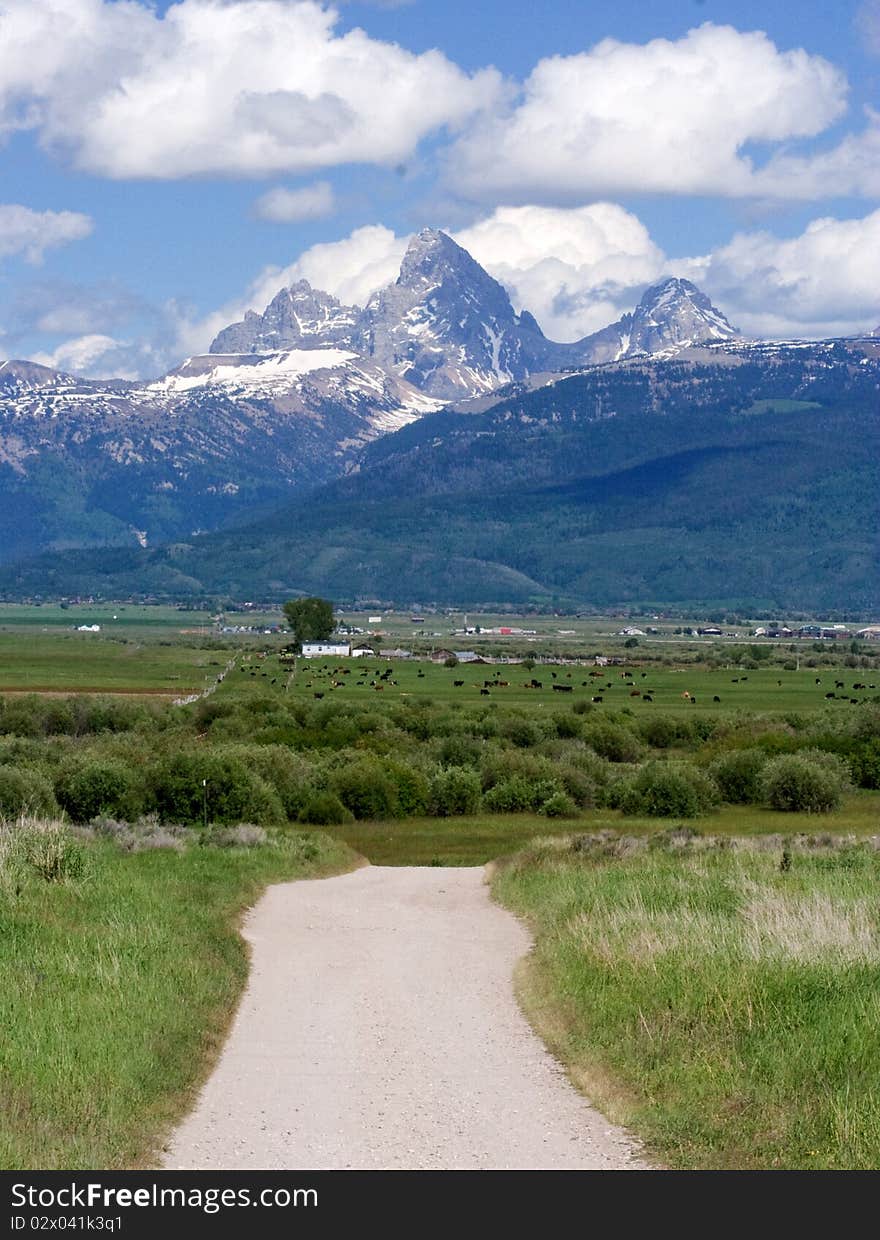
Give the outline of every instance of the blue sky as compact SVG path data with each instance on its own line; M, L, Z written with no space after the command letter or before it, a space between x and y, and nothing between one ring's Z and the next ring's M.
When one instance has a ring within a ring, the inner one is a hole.
M694 278L750 334L819 336L876 327L880 313L880 0L828 4L701 0L555 0L354 2L331 8L314 0L182 0L177 5L105 0L0 0L0 126L5 176L0 198L0 355L32 357L83 373L151 376L207 344L220 325L266 302L281 284L303 275L344 299L360 300L393 276L408 235L425 224L448 228L556 338L576 339L630 307L647 284L671 271Z

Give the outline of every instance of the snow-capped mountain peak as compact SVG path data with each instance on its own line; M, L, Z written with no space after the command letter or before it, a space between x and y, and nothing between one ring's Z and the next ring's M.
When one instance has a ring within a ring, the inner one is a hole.
M279 291L261 315L249 310L243 320L221 331L210 346L210 353L227 354L264 353L293 348L353 347L358 334L362 312L356 307L344 305L331 295L315 289L305 280L301 280Z
M670 348L715 341L740 340L740 334L702 291L689 280L678 277L668 277L645 291L632 317L626 355L651 354Z

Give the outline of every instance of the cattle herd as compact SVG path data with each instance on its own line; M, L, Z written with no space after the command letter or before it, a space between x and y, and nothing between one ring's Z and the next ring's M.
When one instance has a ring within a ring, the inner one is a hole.
M322 700L325 695L348 684L382 693L388 687L400 688L393 667L371 667L366 664L356 669L339 665L310 663L303 668L305 676L304 688L311 690L315 699ZM615 681L607 679L608 670L592 669L578 686L571 671L548 669L550 681L547 686L553 693L570 694L578 687L589 690L591 704L604 704L606 693L615 687ZM285 691L292 685L296 665L289 656L281 656L278 674L272 675L271 653L267 651L254 656L256 662L243 662L238 669L242 674L267 680L273 686L282 681ZM545 689L545 680L534 677L514 684L497 671L489 678L469 682L460 676L452 680L454 689L476 689L481 697L490 697L496 692L511 688L540 692ZM824 693L824 699L858 703L868 699L851 696L856 693L866 694L877 689L874 683L854 682L849 690L843 680L835 679L833 690ZM646 685L636 688L634 671L625 670L617 673L618 684L628 689L628 697L649 704L654 702L657 688ZM679 692L680 701L697 706L697 696L689 690ZM749 681L747 674L731 678L731 684L738 685ZM418 680L426 678L426 673L420 666L415 674ZM720 694L713 694L712 703L719 706L722 701ZM649 678L647 670L638 674L643 681ZM815 677L815 686L822 686L821 677ZM776 685L782 688L783 680L777 679Z

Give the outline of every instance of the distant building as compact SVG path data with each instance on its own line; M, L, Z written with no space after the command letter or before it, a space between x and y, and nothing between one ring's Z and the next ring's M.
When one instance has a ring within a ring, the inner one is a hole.
M858 638L865 640L880 641L880 625L871 625L858 631L855 635Z
M371 648L365 645L363 646L352 647L351 652L351 657L355 658L360 657L374 657L376 652Z
M430 660L434 663L442 664L452 657L458 657L456 652L446 649L440 649L434 651L430 656Z
M327 657L338 658L351 656L351 649L349 644L323 642L302 643L302 656L306 658Z
M407 659L412 658L412 651L400 648L391 649L382 651L380 657L385 658L392 658Z

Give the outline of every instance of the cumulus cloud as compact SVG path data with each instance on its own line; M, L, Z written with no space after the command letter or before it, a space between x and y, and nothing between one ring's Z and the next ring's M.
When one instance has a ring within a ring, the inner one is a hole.
M103 334L88 334L66 340L52 351L35 353L33 360L40 364L56 369L86 376L93 375L110 376L123 378L132 376L119 372L116 362L120 350L129 350L129 344Z
M288 223L325 217L333 213L335 209L335 202L332 188L327 181L318 181L310 185L295 189L276 187L268 191L259 198L255 205L255 211L259 218L272 222Z
M306 171L348 162L392 165L411 155L421 138L445 126L458 127L477 110L494 103L502 84L494 69L468 75L436 50L416 55L394 44L370 38L362 29L336 34L337 13L311 0L181 0L162 14L142 0L5 0L0 21L0 130L35 129L46 149L68 153L79 168L110 177L169 178L200 174L255 175Z
M93 222L89 216L71 211L35 211L19 204L0 204L0 257L20 255L30 264L39 264L43 259L46 250L87 237L93 231Z
M632 306L638 292L664 272L666 259L638 217L616 204L603 202L571 209L530 206L499 208L483 220L455 234L455 239L506 287L516 308L531 310L547 335L559 341L575 340L608 324Z
M753 180L753 191L770 197L808 200L826 197L861 196L874 198L880 196L880 113L867 107L867 126L859 133L849 134L828 150L802 155L782 153L773 156L764 168L757 172Z
M783 240L766 231L740 233L712 254L691 261L692 276L725 308L731 307L735 319L747 333L759 336L801 336L814 337L845 335L876 326L880 318L880 209L860 219L817 218L798 236Z
M843 74L826 59L799 49L781 52L766 34L706 23L677 40L655 39L640 45L605 39L585 53L541 59L524 84L520 95L507 110L479 116L453 148L449 161L449 178L475 197L503 195L509 200L540 201L633 192L740 195L754 194L754 166L746 149L752 142L773 143L815 136L839 118L846 108L847 83Z

